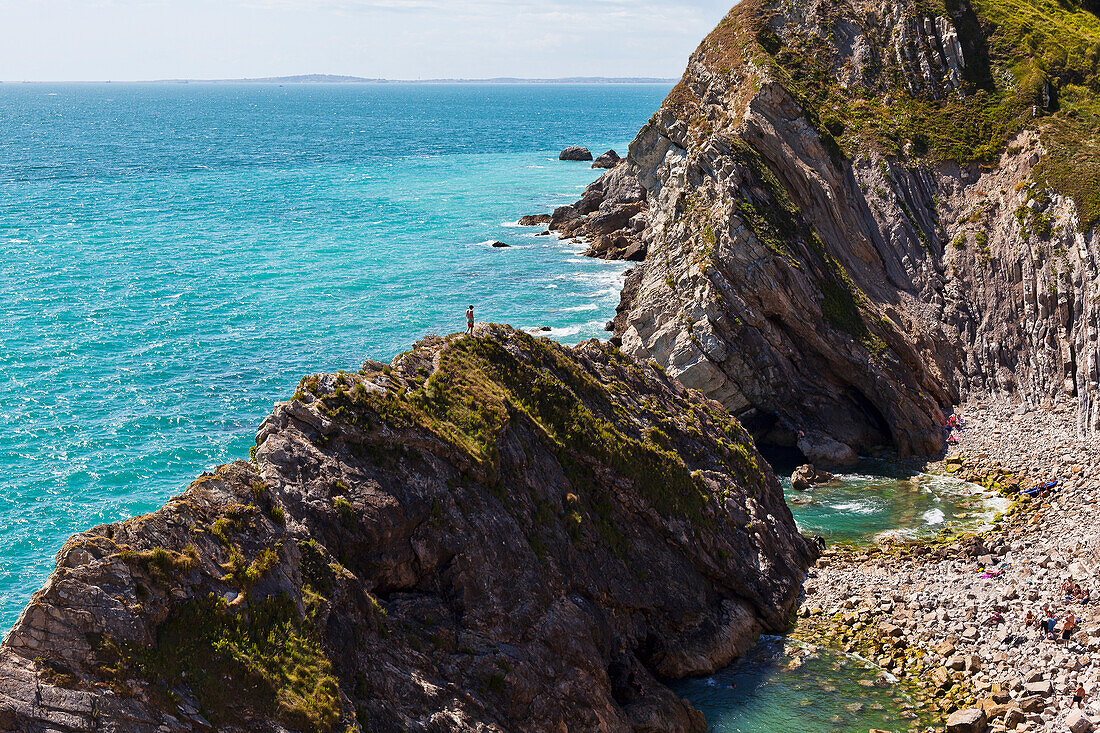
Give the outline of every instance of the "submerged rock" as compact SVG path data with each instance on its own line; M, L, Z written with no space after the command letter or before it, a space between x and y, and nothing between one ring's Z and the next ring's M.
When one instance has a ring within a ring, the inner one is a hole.
M491 243L491 247L496 248L507 248L512 246L508 244L500 241L495 241Z
M204 475L154 514L93 529L70 540L58 555L55 573L34 597L0 649L0 730L112 730L138 733L213 729L344 731L357 725L369 730L705 730L702 716L663 685L659 679L714 672L747 650L759 632L784 630L794 609L803 575L818 552L797 531L776 479L739 424L710 400L596 340L571 349L503 327L478 325L475 337L429 337L385 367L369 361L361 373L311 376L262 423L257 436L254 463L236 462Z
M593 157L591 152L587 148L579 146L571 146L564 149L559 156L559 160L564 161L592 161Z

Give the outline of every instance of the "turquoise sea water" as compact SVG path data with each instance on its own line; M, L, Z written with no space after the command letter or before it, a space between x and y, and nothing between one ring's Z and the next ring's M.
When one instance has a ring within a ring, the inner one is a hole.
M674 681L671 685L676 692L689 700L706 715L709 729L715 733L860 733L873 728L894 731L907 731L914 725L903 713L912 700L880 670L854 657L837 654L825 648L794 643L775 636L763 638L755 648L732 666L710 677Z
M797 491L791 488L789 470L781 478L786 498L800 529L807 534L820 535L829 543L870 543L885 532L901 540L930 537L945 529L977 528L989 522L1008 503L993 492L950 476L921 473L899 462L864 458L859 464L837 472L837 482L814 487L811 491Z
M660 86L405 86L20 85L0 84L0 511L0 633L6 630L52 568L52 557L68 536L87 527L154 510L204 469L247 455L259 420L308 373L356 368L366 358L388 359L425 333L462 330L466 305L476 303L478 319L546 327L567 343L598 335L614 311L622 266L581 258L574 247L505 223L572 201L597 174L585 164L557 162L557 152L567 144L586 144L597 154L612 146L621 152L668 91ZM511 243L511 249L491 249L492 239Z

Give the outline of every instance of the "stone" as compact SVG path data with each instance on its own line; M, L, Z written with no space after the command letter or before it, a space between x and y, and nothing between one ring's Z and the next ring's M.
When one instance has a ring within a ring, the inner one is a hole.
M835 476L829 472L817 470L812 464L805 464L795 469L791 476L792 487L797 490L804 491L809 489L814 485L828 483L835 480Z
M494 248L507 248L511 246L506 243L499 241L495 241L490 245Z
M593 161L592 153L586 148L581 146L571 146L564 149L559 156L559 160L564 161Z
M1005 727L1009 730L1013 730L1025 720L1025 716L1022 710L1014 707L1009 709L1005 714L1004 719Z
M526 227L549 224L552 218L551 214L539 214L535 215L525 215L518 220L518 225Z
M1064 724L1071 733L1090 733L1093 729L1092 721L1080 710L1073 710L1065 716Z
M615 167L622 162L622 158L618 155L616 151L612 149L597 157L593 163L591 168L598 169L610 169Z
M985 733L987 725L986 713L979 708L969 708L955 711L948 716L946 723L946 733Z
M820 550L798 532L776 477L731 416L709 400L594 339L571 348L484 322L469 336L427 337L380 369L309 377L293 400L276 404L257 432L253 462L237 461L202 475L187 490L150 515L94 528L69 540L59 553L55 571L0 645L0 729L7 731L94 730L160 733L233 728L241 720L249 730L283 730L277 678L266 660L210 669L206 657L181 655L179 680L146 679L140 670L149 658L176 651L156 647L158 638L201 649L213 625L241 626L237 614L251 608L247 634L280 664L292 652L314 699L295 716L295 730L328 730L334 723L317 715L358 700L373 730L405 730L417 719L443 730L565 730L600 716L648 730L704 731L703 717L659 680L715 672L749 650L761 633L782 633L798 606L800 585ZM415 388L442 371L439 384L476 384L483 414L501 415L481 438L494 447L491 470L472 459L469 439L438 428L438 408L413 396ZM640 465L609 462L577 485L564 466L600 466L619 440L663 467L660 481L679 481L699 497L688 513L659 507ZM554 420L559 411L593 414L609 409L597 442L582 426L566 446L535 420ZM191 696L186 679L217 678L223 702L209 711ZM292 648L266 642L284 615L290 630L315 640ZM732 446L747 456L744 472L713 471L711 461ZM105 667L96 639L117 640L118 672ZM596 494L615 523L613 536L599 528L590 503ZM682 420L695 426L689 437L676 431L650 438L651 426ZM371 675L335 675L325 670L370 668ZM226 572L227 544L243 569ZM297 615L304 606L319 616L315 626ZM554 405L544 413L538 406L546 388ZM507 503L500 501L497 478L506 484Z
M858 460L858 455L852 447L821 433L813 433L799 438L797 446L804 456L813 463L818 463L828 466L845 466L855 464Z
M1050 696L1053 692L1052 683L1048 680L1025 683L1025 691L1030 695L1038 695L1046 697Z

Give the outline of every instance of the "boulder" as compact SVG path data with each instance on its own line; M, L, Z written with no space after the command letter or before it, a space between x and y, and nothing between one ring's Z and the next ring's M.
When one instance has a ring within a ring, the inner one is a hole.
M1093 725L1090 719L1080 710L1072 710L1066 717L1064 723L1071 733L1090 733L1093 729Z
M1052 683L1048 680L1042 680L1025 684L1025 691L1030 695L1037 695L1047 697L1051 695L1053 690Z
M506 243L499 241L495 241L490 245L494 248L507 248L511 246Z
M811 463L832 466L841 466L852 465L858 461L858 454L848 445L840 442L826 435L818 433L816 434L807 434L799 438L797 446Z
M596 158L591 167L595 169L610 169L615 167L621 163L623 159L618 154L614 149L608 151Z
M537 214L535 215L526 215L520 218L518 222L519 226L536 226L549 224L552 218L551 214Z
M946 733L985 733L987 722L985 712L979 708L969 708L956 711L948 717L946 725Z
M1014 730L1020 723L1024 722L1025 718L1023 711L1018 708L1013 707L1006 712L1004 718L1004 724L1007 730Z
M571 146L564 149L559 156L559 160L564 161L593 161L593 155L587 148L579 146Z
M792 488L802 491L810 489L813 485L827 483L835 480L835 476L829 472L817 470L813 464L805 464L795 469L791 476Z

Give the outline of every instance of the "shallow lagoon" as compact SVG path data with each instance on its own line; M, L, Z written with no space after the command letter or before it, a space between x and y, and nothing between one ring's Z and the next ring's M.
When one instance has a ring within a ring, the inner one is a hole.
M836 473L838 482L819 486L805 492L795 490L790 486L789 471L781 479L788 503L801 530L807 534L820 535L829 543L867 543L886 532L905 540L933 536L945 529L979 528L992 520L995 514L1005 508L1006 502L995 494L975 485L950 476L922 473L901 463L878 459L864 459L859 464Z
M898 731L920 728L910 715L911 703L904 689L890 683L893 678L869 662L822 647L807 646L783 637L767 636L744 658L716 675L671 683L674 689L705 713L710 729L716 733L824 733L878 729ZM827 543L868 544L888 533L905 540L934 536L944 529L980 528L1007 504L1004 500L983 488L949 476L921 473L905 463L879 459L864 459L857 465L836 473L838 481L803 492L792 489L789 477L792 467L777 467L787 501L802 532L822 536Z
M710 677L676 681L670 684L678 694L688 699L706 715L709 729L717 733L842 733L878 728L888 730L908 730L916 723L908 717L911 701L903 689L895 685L877 668L853 656L837 654L828 649L788 641L782 637L766 636L749 654L730 667Z

